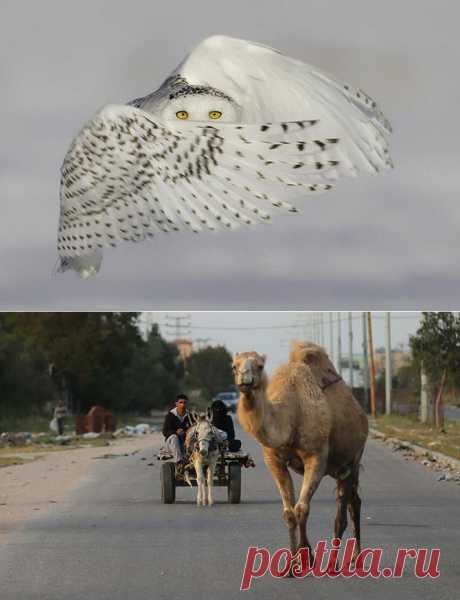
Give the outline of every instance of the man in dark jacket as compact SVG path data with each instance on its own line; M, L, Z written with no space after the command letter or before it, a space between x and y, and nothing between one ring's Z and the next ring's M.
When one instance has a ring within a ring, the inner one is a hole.
M175 406L165 416L162 432L165 438L165 444L166 448L173 456L174 462L180 467L184 462L184 446L186 431L191 426L190 419L187 409L188 397L184 394L180 394L176 397Z

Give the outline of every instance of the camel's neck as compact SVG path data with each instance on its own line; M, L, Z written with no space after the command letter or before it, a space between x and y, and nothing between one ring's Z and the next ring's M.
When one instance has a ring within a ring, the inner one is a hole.
M267 427L271 412L271 405L267 402L266 393L266 380L262 385L255 390L250 390L240 393L240 397L238 405L238 417L241 424L244 429L258 439L262 443L267 443Z

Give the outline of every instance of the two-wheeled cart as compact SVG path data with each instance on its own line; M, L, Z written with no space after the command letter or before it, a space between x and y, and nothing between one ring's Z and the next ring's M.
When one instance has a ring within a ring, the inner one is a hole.
M237 451L239 452L222 451L219 455L215 470L213 486L227 486L227 492L228 502L232 504L236 504L240 503L241 497L241 471L242 467L251 467L255 466L254 461L248 453ZM175 502L176 491L176 487L184 487L189 485L185 480L183 472L177 472L176 466L172 459L172 455L164 451L160 451L157 456L158 460L162 461L161 468L161 498L163 503L170 504ZM197 485L196 473L192 465L187 468L190 481L193 486Z

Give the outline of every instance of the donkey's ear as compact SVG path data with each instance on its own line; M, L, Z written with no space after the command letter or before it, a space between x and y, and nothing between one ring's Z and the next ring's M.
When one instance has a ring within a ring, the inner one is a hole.
M213 421L212 420L212 411L210 407L207 407L206 412L206 417L209 422Z
M190 418L192 425L195 425L198 419L198 416L196 410L192 410L190 413Z

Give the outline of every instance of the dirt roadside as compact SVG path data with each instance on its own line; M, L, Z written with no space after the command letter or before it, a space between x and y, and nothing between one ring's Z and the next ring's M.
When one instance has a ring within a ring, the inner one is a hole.
M155 433L111 440L110 446L98 447L89 447L45 453L38 459L25 464L5 467L0 470L0 545L6 543L9 534L17 529L26 521L44 513L54 505L64 501L69 492L83 480L94 463L94 459L109 454L127 454L162 445L163 438L160 433Z

